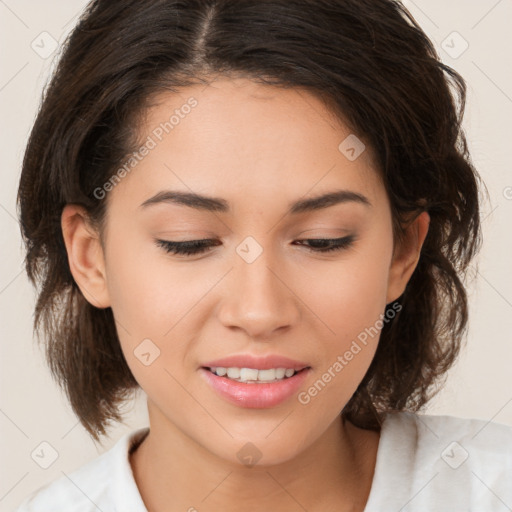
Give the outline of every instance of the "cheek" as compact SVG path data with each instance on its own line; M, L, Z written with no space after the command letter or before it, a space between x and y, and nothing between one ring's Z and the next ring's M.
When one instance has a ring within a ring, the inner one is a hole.
M318 341L322 346L323 353L320 359L314 381L299 397L299 401L313 416L331 421L350 399L367 371L375 354L383 325L382 320L385 311L388 269L386 250L378 251L360 249L357 255L339 262L326 273L316 273L316 279L304 284L304 296L308 298L308 304L317 315L313 334L318 336L319 332L323 333Z
M149 337L153 335L160 337L184 314L189 297L194 297L194 282L181 265L172 265L163 252L148 241L135 240L131 241L113 236L111 240L111 247L107 269L109 294L116 319L123 323L128 330Z
M155 252L150 243L137 242L129 238L129 232L125 232L128 236L111 236L106 268L108 287L112 310L116 321L116 329L125 358L136 379L143 383L150 374L145 367L148 357L141 354L150 352L149 358L152 362L150 368L154 369L161 360L162 341L165 333L169 331L178 318L184 314L180 312L180 306L183 302L183 295L187 289L180 281L180 275L165 277L162 265L155 256Z
M158 256L150 243L145 245L140 242L136 248L125 239L112 237L112 250L107 268L108 284L112 310L116 321L116 327L122 351L129 367L135 379L148 395L165 383L169 385L169 376L164 370L167 366L165 345L172 335L176 335L181 325L179 321L186 313L188 300L186 295L191 293L190 284L185 282L183 274L175 270L171 273L171 266L165 264L166 259ZM178 362L183 358L173 349L173 355ZM178 323L178 328L173 327Z
M118 334L123 352L128 363L137 380L147 383L147 379L152 377L141 366L141 362L138 358L141 351L154 353L159 355L150 366L152 370L161 366L180 368L186 359L188 343L179 340L190 340L195 335L195 328L199 322L196 314L203 313L205 297L219 279L219 270L204 266L204 270L199 273L196 266L173 262L158 248L153 246L152 242L131 241L125 237L111 236L111 247L107 263L108 286L112 310L116 320Z
M306 279L297 279L301 284L299 295L316 315L328 338L332 337L341 346L357 336L366 329L374 325L385 311L388 274L387 250L384 246L379 252L371 248L369 243L355 251L334 262L317 262L315 269L305 273Z

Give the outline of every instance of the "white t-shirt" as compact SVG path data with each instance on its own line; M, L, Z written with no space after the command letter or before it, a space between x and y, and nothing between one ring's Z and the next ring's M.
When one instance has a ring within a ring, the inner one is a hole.
M387 413L382 426L372 486L364 512L510 512L512 508L512 427L498 423L443 415L426 415L407 412ZM80 468L36 490L25 499L16 512L147 512L134 479L128 456L130 448L140 442L149 430L148 426L126 434L109 450Z

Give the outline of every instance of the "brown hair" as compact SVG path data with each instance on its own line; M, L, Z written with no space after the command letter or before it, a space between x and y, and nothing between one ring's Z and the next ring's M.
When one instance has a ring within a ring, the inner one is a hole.
M137 124L153 94L204 82L216 74L247 77L268 85L304 88L317 96L372 149L390 201L395 241L400 240L404 220L427 210L431 220L419 262L401 298L386 309L397 314L383 326L375 358L342 414L361 428L378 429L384 410L419 410L437 391L434 386L456 360L468 323L467 295L462 280L481 242L477 172L472 165L461 124L465 105L466 85L461 76L441 62L432 44L407 10L396 0L374 0L95 0L90 3L65 43L58 65L46 89L26 148L18 194L18 207L23 239L27 249L26 270L32 283L40 282L33 326L39 338L45 337L46 358L54 377L66 392L73 409L90 435L97 441L109 420L122 421L118 407L138 386L121 351L111 308L97 309L84 298L70 271L60 223L63 206L71 202L85 207L92 221L102 234L108 201L97 198L93 191L106 182L126 156L139 147Z

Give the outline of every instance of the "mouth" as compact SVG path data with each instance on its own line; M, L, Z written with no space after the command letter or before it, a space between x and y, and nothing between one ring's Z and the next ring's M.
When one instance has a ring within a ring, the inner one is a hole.
M299 373L311 368L307 366L300 369L288 368L281 367L277 368L260 369L250 368L228 367L201 367L204 369L209 371L219 377L224 377L232 381L250 384L265 384L279 382L293 377Z
M299 369L278 367L262 369L248 368L202 366L200 370L200 375L217 395L224 400L239 407L246 408L268 409L276 406L290 399L303 385L311 370L309 366Z

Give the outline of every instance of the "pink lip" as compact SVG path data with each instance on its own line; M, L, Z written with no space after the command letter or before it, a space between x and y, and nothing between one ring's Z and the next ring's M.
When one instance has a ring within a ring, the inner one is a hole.
M263 384L238 382L225 377L218 376L206 368L200 368L200 373L207 382L217 393L228 401L240 407L251 408L269 408L277 405L283 402L297 392L300 387L308 376L310 369L306 368L293 376L276 382ZM293 368L295 365L279 365L275 367L284 367ZM237 364L229 363L235 367L241 367ZM251 364L240 366L250 368ZM212 364L212 366L217 366L217 364Z
M239 355L234 355L212 361L206 362L201 366L206 368L217 367L230 367L259 369L283 368L287 369L291 368L297 371L310 366L306 363L290 359L286 357L277 355L270 355L257 357L248 354L246 355L241 354Z

